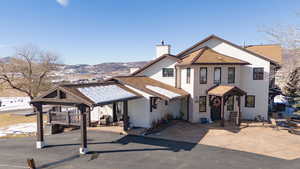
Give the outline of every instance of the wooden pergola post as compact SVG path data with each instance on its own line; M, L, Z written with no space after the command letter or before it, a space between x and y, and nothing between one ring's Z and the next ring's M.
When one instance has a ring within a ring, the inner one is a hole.
M80 154L86 154L88 153L87 142L87 125L86 112L87 114L86 109L87 107L84 105L79 105L78 107L80 115L80 122L81 138L81 146L79 150Z
M91 127L91 107L86 107L86 112L87 118L86 116L87 120L87 126L90 127Z
M123 102L123 124L124 122L123 127L124 131L127 131L129 127L129 123L128 110L128 102L129 101L125 100Z
M43 110L42 105L41 103L37 103L33 105L37 115L37 137L36 148L38 149L42 149L45 145L44 140L43 123Z
M221 124L220 122L221 127L224 127L225 125L224 109L224 96L222 96L221 99Z
M113 104L113 122L117 122L118 121L117 118L117 104L115 101Z

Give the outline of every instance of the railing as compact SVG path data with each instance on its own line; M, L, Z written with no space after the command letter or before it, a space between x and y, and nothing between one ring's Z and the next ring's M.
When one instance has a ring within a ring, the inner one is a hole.
M61 112L53 111L49 111L48 114L48 119L49 123L54 124L71 125L76 126L80 126L80 114L75 111L69 111Z

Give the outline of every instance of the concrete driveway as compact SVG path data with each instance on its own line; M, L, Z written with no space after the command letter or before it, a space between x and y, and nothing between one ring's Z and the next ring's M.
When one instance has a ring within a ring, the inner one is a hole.
M71 131L73 132L49 136L46 137L46 141L49 146L47 148L40 150L35 149L35 138L0 139L0 168L7 169L21 168L26 166L25 160L28 158L34 158L38 168L77 169L142 169L155 169L159 168L164 169L186 169L190 168L233 169L288 169L299 168L300 160L286 160L250 153L232 150L205 145L159 139L141 137L139 136L127 136L111 133L95 131L88 131L89 150L92 150L91 154L80 156L78 152L80 135L79 131Z
M300 158L300 136L291 134L286 130L277 130L271 127L268 124L262 125L262 123L242 123L241 127L235 127L228 124L224 127L220 127L218 123L210 124L209 125L193 124L188 123L180 121L158 133L150 135L150 137L167 139L172 140L182 141L211 146L253 153L279 158L287 160L292 160Z

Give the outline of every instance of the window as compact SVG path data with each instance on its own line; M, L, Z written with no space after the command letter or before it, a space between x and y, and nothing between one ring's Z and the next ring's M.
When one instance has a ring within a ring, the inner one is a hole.
M235 83L235 67L229 67L228 70L228 83Z
M188 68L186 70L186 83L189 84L190 82L190 70L192 69Z
M255 96L251 95L247 95L246 97L245 95L245 107L255 107Z
M253 68L253 80L263 80L264 78L264 68Z
M215 67L214 70L214 84L218 84L221 83L221 67Z
M162 71L162 76L165 77L174 77L174 69L172 68L163 68Z
M157 102L158 98L156 97L150 97L150 112L152 112L152 110L157 108Z
M199 112L206 112L206 96L199 96Z
M205 67L201 67L200 70L200 84L207 84L207 68Z
M234 96L230 96L227 101L227 110L230 111L234 111Z

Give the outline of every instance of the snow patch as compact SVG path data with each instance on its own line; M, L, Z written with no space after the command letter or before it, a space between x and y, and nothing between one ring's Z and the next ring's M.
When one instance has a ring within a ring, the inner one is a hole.
M115 100L130 98L135 96L137 96L121 88L116 85L105 85L107 86L102 86L88 87L78 88L79 91L96 103L100 103L107 102Z
M170 91L166 89L161 88L156 86L148 85L146 85L146 89L147 88L153 91L162 95L166 96L171 99L172 98L179 97L180 95L174 92Z
M22 123L14 125L13 125L6 127L0 128L0 137L1 137L11 134L26 134L35 133L37 131L37 127L36 123Z

